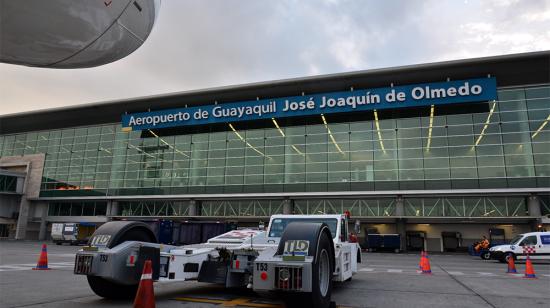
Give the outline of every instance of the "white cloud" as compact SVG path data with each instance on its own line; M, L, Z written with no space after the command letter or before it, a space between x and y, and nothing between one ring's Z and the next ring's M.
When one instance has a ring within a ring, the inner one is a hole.
M461 25L460 24L461 29L462 29L471 33L469 34L475 33L473 34L480 32L486 32L484 33L490 32L494 30L494 28L493 24L485 22L471 22L473 23L469 23Z
M494 5L500 7L506 7L511 6L515 4L519 3L520 0L493 0L492 3Z
M529 22L538 22L549 21L550 19L550 10L546 10L548 11L537 12L524 14L520 17L523 17L521 18Z

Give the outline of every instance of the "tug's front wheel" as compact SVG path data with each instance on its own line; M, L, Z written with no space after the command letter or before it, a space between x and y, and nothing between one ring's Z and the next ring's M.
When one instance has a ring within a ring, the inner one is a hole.
M157 243L157 241L154 234L147 225L141 222L130 222L126 221L122 222L116 221L107 223L98 228L91 238L90 245L93 241L93 238L97 235L110 236L110 241L105 245L109 248L114 247L126 241L136 241ZM114 282L98 276L87 275L87 278L89 286L96 295L109 299L133 299L137 291L138 283L126 285Z
M129 285L124 285L112 282L108 280L101 277L88 275L87 277L88 283L93 292L97 295L109 299L133 299L137 291L138 286L137 284Z

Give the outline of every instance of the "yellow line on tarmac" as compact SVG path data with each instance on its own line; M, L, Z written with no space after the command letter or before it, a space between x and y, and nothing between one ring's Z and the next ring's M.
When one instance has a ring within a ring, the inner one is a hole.
M227 307L233 307L241 305L243 305L249 302L249 300L245 298L238 298L226 302L222 304L222 306Z
M174 300L191 302L208 303L221 305L224 307L233 307L240 306L260 308L281 308L285 306L278 304L262 303L258 303L250 302L250 299L244 298L239 298L231 300L224 300L203 298L187 297L179 297Z
M223 306L228 307L243 306L247 307L268 308L283 307L283 306L279 304L261 303L256 303L250 302L250 299L242 298L238 298L227 302L223 304Z
M219 300L203 298L184 297L177 297L179 298L175 298L175 300L182 301L194 302L207 303L218 304L222 304L226 301L224 300Z

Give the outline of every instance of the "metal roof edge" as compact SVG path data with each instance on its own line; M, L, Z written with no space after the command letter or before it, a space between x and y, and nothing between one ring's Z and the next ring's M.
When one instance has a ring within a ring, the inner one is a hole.
M326 192L298 192L264 193L246 193L224 194L203 194L159 195L134 195L102 196L47 197L41 197L37 199L42 201L83 200L106 200L123 201L146 200L211 200L244 199L283 199L288 198L292 199L323 198L327 199L336 198L384 197L393 197L398 196L413 197L417 196L421 197L430 196L473 196L496 195L520 195L543 194L550 194L550 188L504 188L500 189L457 189L427 190L402 190L380 191L348 191Z
M33 115L48 112L55 112L75 110L93 107L100 107L114 105L127 102L166 98L185 95L197 95L212 92L234 91L251 89L266 86L274 86L292 83L303 83L308 82L367 75L372 75L395 72L396 73L413 70L436 68L443 68L449 66L458 66L466 64L484 63L489 62L522 59L534 58L542 56L546 56L550 57L550 50L540 51L521 53L462 59L423 63L383 68L378 68L347 72L290 78L275 80L271 80L242 84L221 86L160 94L154 94L145 96L110 100L97 102L86 103L63 107L47 108L30 111L0 115L0 120L7 118Z

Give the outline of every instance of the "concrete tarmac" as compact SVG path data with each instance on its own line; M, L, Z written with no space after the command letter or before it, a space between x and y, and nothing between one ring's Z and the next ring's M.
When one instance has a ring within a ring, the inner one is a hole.
M506 265L495 261L486 261L463 254L437 254L429 256L433 275L425 275L418 273L419 253L364 253L359 272L353 277L352 281L335 284L332 297L339 307L518 307L550 307L550 261L534 261L534 268L538 279L522 279L525 267L521 262L516 264L519 275L506 274ZM95 295L89 288L85 276L73 275L74 254L80 247L48 245L48 257L51 271L32 271L38 259L42 243L32 242L0 241L0 307L130 307L132 302L105 300ZM257 295L246 290L228 290L215 285L193 282L177 283L155 283L156 307L283 307L282 301L272 294Z

